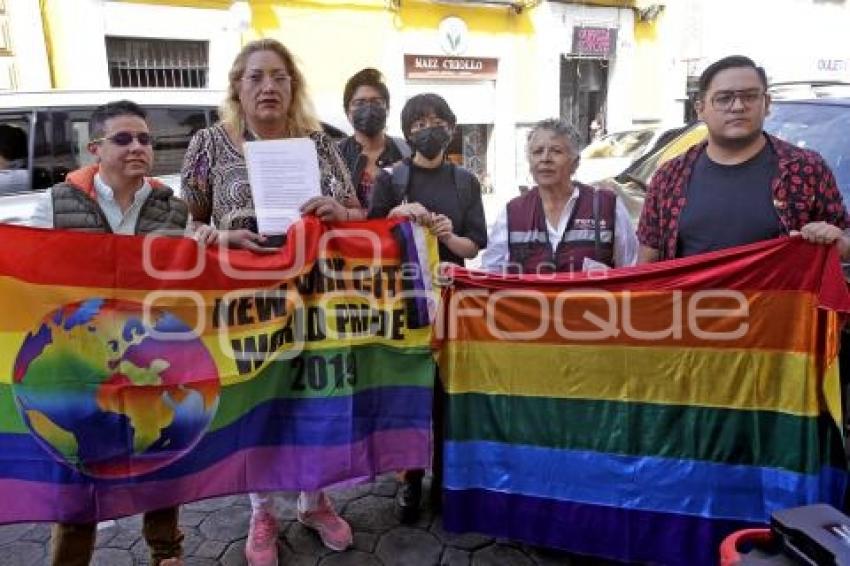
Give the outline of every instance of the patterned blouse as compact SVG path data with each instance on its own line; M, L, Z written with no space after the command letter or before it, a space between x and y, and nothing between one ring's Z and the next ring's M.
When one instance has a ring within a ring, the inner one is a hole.
M231 140L221 123L195 133L187 151L181 174L182 197L188 202L194 220L212 225L221 230L246 229L258 232L245 158ZM315 132L308 136L315 142L319 160L320 180L322 194L333 197L344 204L356 198L350 176L334 142L325 133Z

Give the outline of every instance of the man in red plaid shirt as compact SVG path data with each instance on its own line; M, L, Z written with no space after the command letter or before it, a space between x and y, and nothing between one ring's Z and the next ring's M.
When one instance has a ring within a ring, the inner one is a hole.
M799 234L807 241L829 245L836 244L843 258L850 258L850 236L845 232L850 222L833 174L821 156L815 152L792 145L764 132L762 127L770 105L765 71L746 56L730 56L713 63L701 74L696 105L698 116L708 127L708 139L663 165L655 174L649 186L638 229L638 238L641 245L638 262L646 263L693 255L773 238L785 234Z

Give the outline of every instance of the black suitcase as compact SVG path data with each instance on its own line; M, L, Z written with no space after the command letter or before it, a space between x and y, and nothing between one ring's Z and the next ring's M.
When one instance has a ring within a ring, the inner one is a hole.
M786 556L792 557L802 564L810 564L818 566L850 566L850 517L827 504L816 504L774 512L771 519L771 527L779 542Z

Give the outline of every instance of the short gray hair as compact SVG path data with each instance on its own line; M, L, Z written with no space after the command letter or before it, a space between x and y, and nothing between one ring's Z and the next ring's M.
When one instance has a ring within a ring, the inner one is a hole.
M536 123L528 133L526 148L526 152L528 152L528 145L535 134L539 131L544 130L552 132L555 136L562 137L566 140L576 154L578 155L580 151L581 139L576 129L570 123L565 120L557 118L549 118Z

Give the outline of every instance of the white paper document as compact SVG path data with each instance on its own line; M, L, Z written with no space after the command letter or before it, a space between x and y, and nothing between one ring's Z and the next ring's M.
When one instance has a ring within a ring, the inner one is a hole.
M296 222L300 217L299 207L310 198L321 195L319 166L315 143L308 137L280 140L254 141L244 143L244 150L253 200L260 234L274 235L284 234L292 223Z

